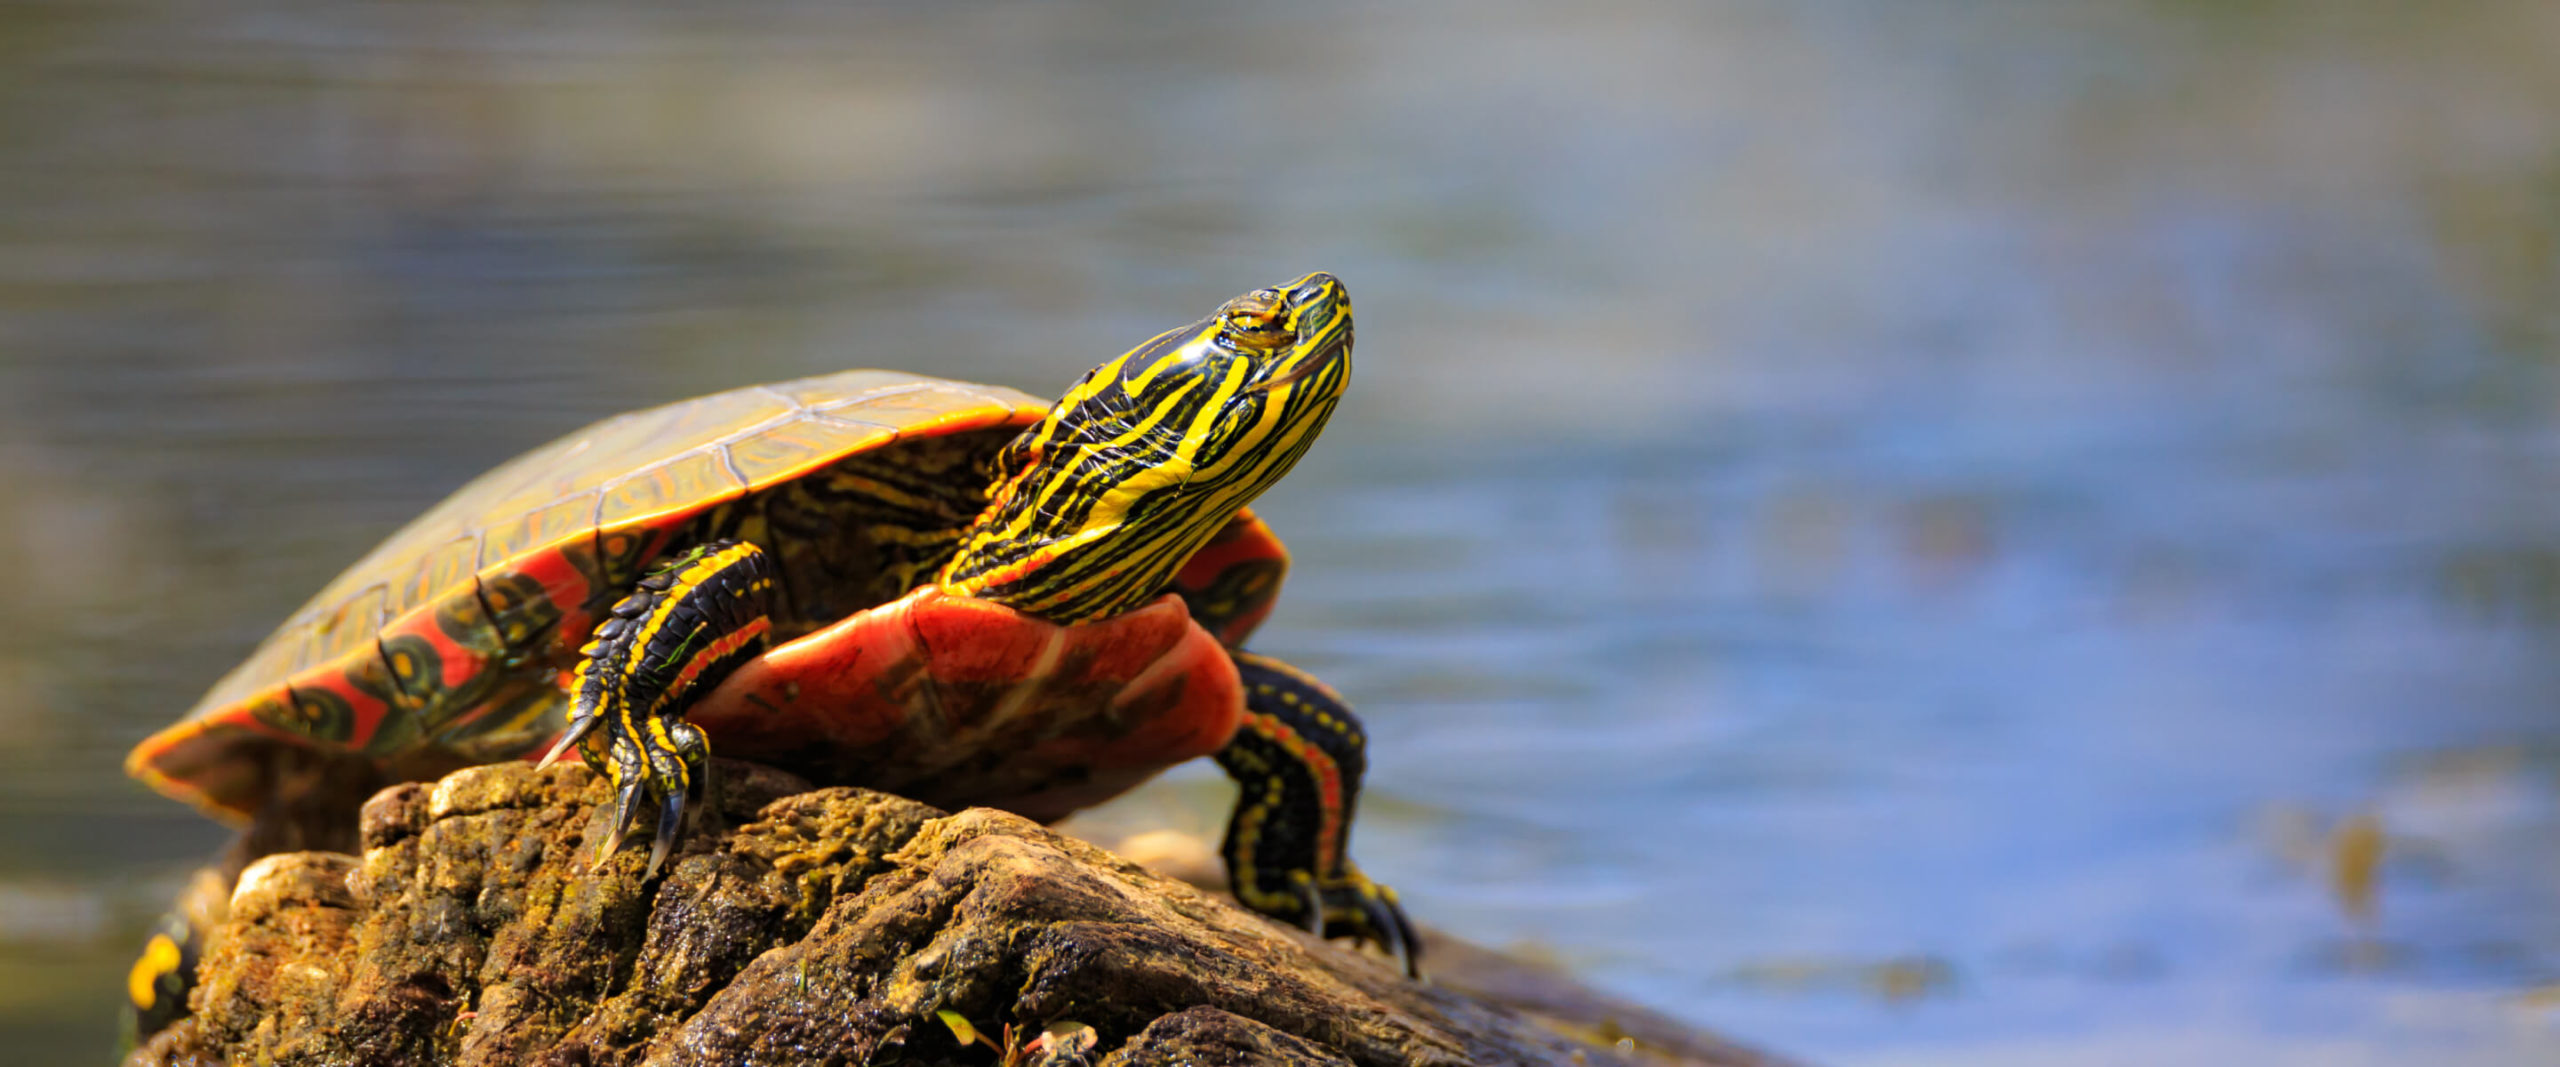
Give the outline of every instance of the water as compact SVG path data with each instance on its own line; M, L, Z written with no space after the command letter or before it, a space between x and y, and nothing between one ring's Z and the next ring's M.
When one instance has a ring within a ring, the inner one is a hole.
M1366 710L1377 748L1357 854L1432 923L1553 958L1670 1011L1830 1064L2532 1064L2560 1047L2560 411L2553 310L2560 291L2560 8L2536 2L1909 2L1325 5L354 5L258 1L21 6L0 15L0 559L0 893L0 1030L35 1063L94 1060L138 928L220 833L120 777L117 762L347 561L475 471L597 415L722 387L867 364L1054 390L1087 366L1244 288L1324 267L1347 278L1360 306L1360 371L1331 432L1266 507L1300 564L1262 646L1328 676ZM1222 787L1208 767L1180 771L1104 819L1214 827ZM2381 830L2374 878L2337 874L2355 824Z

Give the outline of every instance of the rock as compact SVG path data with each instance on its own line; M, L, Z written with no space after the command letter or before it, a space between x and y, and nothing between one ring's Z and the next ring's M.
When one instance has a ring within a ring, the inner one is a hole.
M311 851L273 855L249 867L207 949L191 1016L137 1052L130 1064L615 1065L997 1063L997 1050L965 1043L955 1016L996 1042L1070 1022L1091 1028L1089 1051L1018 1050L1007 1062L1106 1064L1775 1064L1779 1062L1528 970L1512 975L1456 950L1445 978L1414 984L1383 959L1322 942L1014 815L980 808L950 815L898 797L852 788L817 789L775 770L724 761L713 805L724 825L698 827L656 882L642 881L645 844L588 869L607 791L584 767L486 766L382 791L362 811L362 858Z

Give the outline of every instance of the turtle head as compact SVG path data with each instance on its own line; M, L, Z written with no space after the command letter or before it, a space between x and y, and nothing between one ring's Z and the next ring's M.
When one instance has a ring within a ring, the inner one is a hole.
M1245 292L1199 322L1164 333L1083 376L1049 411L998 454L987 508L965 534L939 581L946 592L993 600L1055 622L1081 622L1131 611L1161 593L1183 563L1242 507L1288 472L1326 423L1348 379L1353 333L1350 301L1339 280L1318 272L1284 285Z

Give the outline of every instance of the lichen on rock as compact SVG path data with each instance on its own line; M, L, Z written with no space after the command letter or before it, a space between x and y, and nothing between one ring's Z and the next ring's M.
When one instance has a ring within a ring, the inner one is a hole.
M955 1034L946 1011L991 1034L1035 1035L1059 1022L1091 1027L1092 1049L1051 1060L1105 1064L1435 1064L1774 1063L1719 1041L1592 1042L1534 1009L1524 1012L1445 983L1413 983L1384 961L1322 942L1015 815L980 808L952 814L866 789L818 788L769 768L723 761L711 825L697 828L657 880L644 880L641 849L590 868L606 790L584 767L484 766L378 793L362 811L363 855L281 853L250 866L206 952L193 1015L137 1052L134 1064L649 1065L993 1063L998 1053Z

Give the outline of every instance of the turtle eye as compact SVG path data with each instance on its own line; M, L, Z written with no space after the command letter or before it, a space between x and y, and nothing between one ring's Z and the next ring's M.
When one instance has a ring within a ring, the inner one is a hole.
M1221 311L1221 337L1234 347L1250 351L1276 351L1288 347L1296 338L1284 319L1287 306L1285 294L1276 289L1264 289L1245 294L1229 302Z

